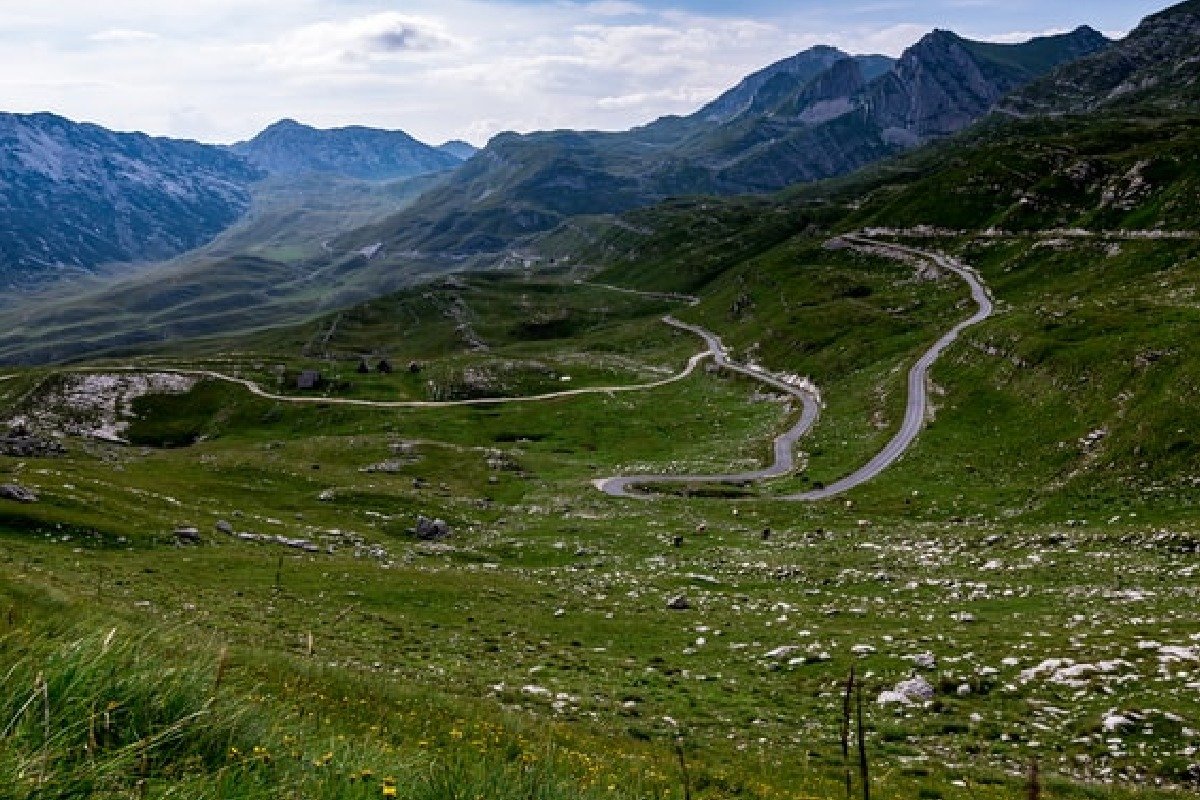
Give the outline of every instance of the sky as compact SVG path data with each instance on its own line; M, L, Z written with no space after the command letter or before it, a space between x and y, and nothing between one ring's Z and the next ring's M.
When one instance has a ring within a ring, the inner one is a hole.
M47 111L117 129L224 143L246 139L281 117L321 127L356 125L402 129L432 144L459 137L480 146L498 132L565 128L624 129L667 114L688 114L754 71L815 44L832 44L852 53L898 54L936 26L978 39L1014 41L1088 24L1112 36L1124 36L1142 17L1171 5L1169 0L755 0L185 0L44 0L34 3L0 0L0 110L25 113Z

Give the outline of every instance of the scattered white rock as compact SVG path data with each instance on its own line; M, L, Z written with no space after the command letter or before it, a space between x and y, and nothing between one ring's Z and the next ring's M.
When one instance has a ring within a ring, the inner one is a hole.
M911 655L909 658L916 667L927 670L933 670L937 668L937 660L933 653L928 652Z
M915 676L906 680L897 683L893 690L886 690L880 694L877 703L882 704L896 703L906 705L931 701L935 695L934 687L921 676Z

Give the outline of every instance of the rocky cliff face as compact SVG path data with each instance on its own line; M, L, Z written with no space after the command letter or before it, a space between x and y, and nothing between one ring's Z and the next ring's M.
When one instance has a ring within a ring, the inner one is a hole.
M1081 114L1109 108L1116 109L1142 106L1153 112L1193 111L1200 100L1200 0L1190 0L1147 18L1125 39L1112 48L1060 68L1009 97L999 106L1001 112L1019 116L1055 114Z
M289 120L284 120L270 126L250 141L234 145L232 149L257 167L273 175L294 176L318 173L329 173L369 181L395 180L438 172L456 167L463 159L453 153L424 144L403 132L360 127L320 130Z
M765 87L773 83L777 88L781 85L794 89L803 86L839 61L850 57L837 48L826 46L817 46L774 64L745 78L735 87L700 109L692 118L710 123L726 123L750 111L757 104L762 105L761 95Z
M961 130L988 113L1003 97L1059 64L1075 60L1108 47L1111 42L1097 32L1085 27L1065 35L1035 39L1020 45L999 45L966 40L948 31L934 31L908 50L890 73L873 84L860 99L860 104L886 141L905 147L914 145Z
M115 133L94 125L80 124L49 114L22 115L0 114L0 286L9 287L75 270L88 271L107 262L159 260L203 244L242 215L250 205L249 183L260 176L256 169L224 150L191 142L154 138L141 134Z

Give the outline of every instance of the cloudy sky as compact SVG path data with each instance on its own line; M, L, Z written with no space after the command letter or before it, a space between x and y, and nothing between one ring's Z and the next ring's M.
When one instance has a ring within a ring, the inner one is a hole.
M458 137L480 144L499 131L565 127L614 129L639 124L668 113L688 113L756 69L817 43L833 44L854 53L879 52L896 55L930 29L944 27L975 38L1010 41L1087 24L1113 35L1127 32L1141 17L1170 5L1168 0L689 0L267 0L43 0L19 4L0 0L0 111L48 111L117 128L224 143L245 138L283 116L323 127L357 124L404 129L432 144Z

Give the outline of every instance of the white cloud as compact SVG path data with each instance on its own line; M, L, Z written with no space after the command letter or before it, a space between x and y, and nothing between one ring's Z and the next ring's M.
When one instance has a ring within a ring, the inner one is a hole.
M393 11L342 20L317 22L288 31L261 49L268 63L278 69L367 68L377 62L413 56L452 48L456 45L443 23L435 19L402 15Z
M648 13L644 7L635 3L622 0L597 0L584 5L585 10L593 15L610 17L621 16L636 16Z
M157 34L148 31L120 28L111 28L97 32L88 37L90 41L106 43L110 42L119 43L141 43L155 40L159 38Z

